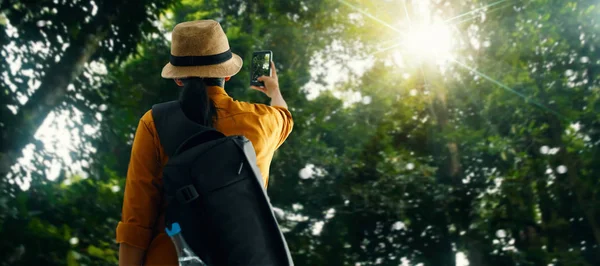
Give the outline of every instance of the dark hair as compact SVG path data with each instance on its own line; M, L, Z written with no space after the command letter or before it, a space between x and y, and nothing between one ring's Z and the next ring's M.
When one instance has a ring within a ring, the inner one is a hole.
M202 125L210 127L214 127L214 122L217 118L217 110L215 104L210 98L207 91L205 81L201 78L194 77L182 79L184 85L180 97L181 106L185 115L193 121Z
M224 85L224 78L203 78L205 86L218 86L223 87Z

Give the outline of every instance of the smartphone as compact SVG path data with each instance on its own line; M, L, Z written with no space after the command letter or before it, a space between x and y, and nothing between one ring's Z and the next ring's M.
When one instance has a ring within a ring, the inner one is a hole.
M253 53L251 65L251 82L250 80L251 85L260 86L264 86L263 82L256 80L262 76L271 76L271 66L270 62L272 61L272 51L268 50L263 51L257 51Z

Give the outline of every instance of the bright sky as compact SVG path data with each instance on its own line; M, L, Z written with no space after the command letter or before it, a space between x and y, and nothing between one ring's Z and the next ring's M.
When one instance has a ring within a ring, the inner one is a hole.
M364 58L360 58L356 56L343 53L343 49L339 42L335 41L325 49L325 51L319 52L310 60L310 68L311 80L302 88L307 94L307 100L312 100L318 97L320 93L326 90L332 90L335 97L345 100L345 106L347 107L355 103L361 102L368 105L371 101L370 97L361 95L359 91L349 92L343 92L335 89L336 85L348 81L348 78L352 75L360 76L373 65L374 58L370 57ZM346 68L334 61L329 61L325 60L325 54L338 54L340 58L344 59L347 63ZM325 74L325 85L315 82L320 74Z

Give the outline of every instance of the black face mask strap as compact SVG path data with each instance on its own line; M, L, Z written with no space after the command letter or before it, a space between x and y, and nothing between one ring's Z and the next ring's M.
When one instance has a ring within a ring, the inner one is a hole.
M174 66L196 66L213 65L225 62L233 57L231 50L230 49L222 53L214 55L200 56L176 56L170 55L170 63Z

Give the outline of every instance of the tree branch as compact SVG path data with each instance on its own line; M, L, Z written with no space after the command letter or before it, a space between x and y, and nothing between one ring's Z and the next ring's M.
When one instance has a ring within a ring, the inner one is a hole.
M35 141L34 136L35 133L49 113L65 99L68 85L78 76L82 73L85 65L98 49L100 40L104 38L108 32L102 25L96 27L92 34L90 34L72 43L65 51L58 63L47 71L41 81L42 86L31 95L26 104L19 107L19 111L14 117L15 123L1 135L3 145L0 148L0 176L3 177L10 171L10 166L14 164L21 155L21 151L26 145Z

